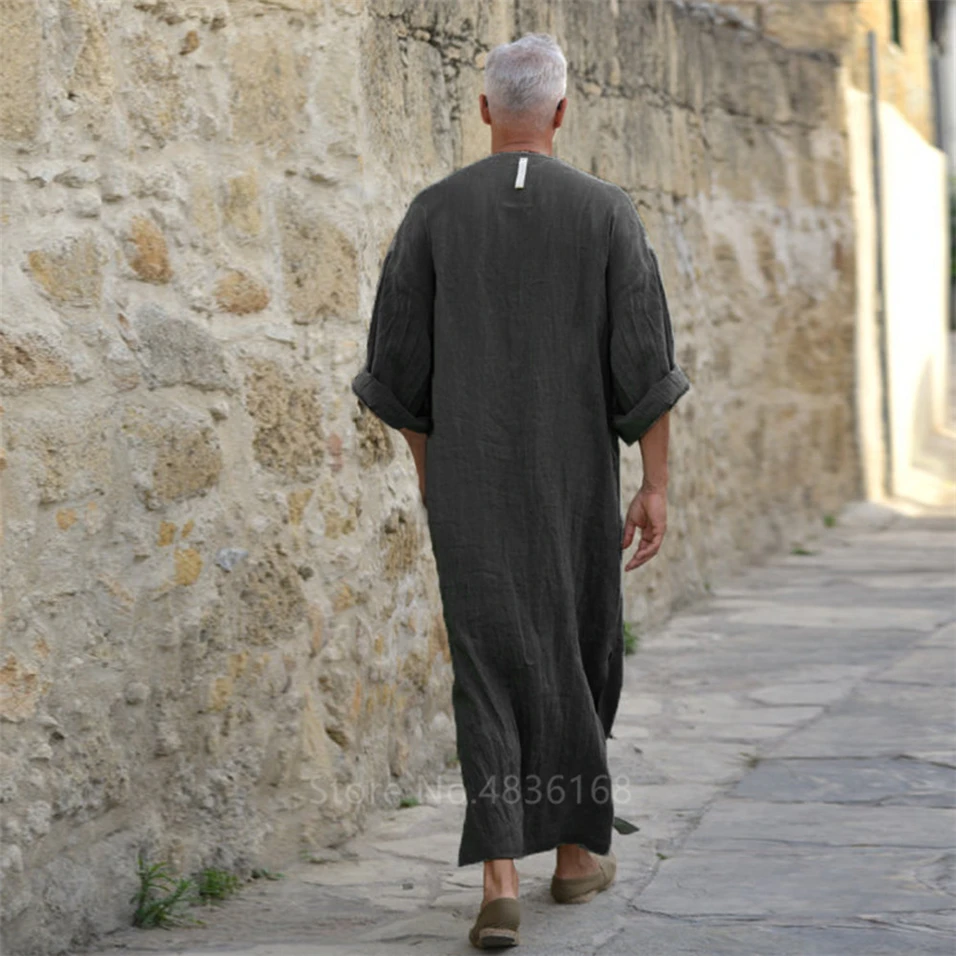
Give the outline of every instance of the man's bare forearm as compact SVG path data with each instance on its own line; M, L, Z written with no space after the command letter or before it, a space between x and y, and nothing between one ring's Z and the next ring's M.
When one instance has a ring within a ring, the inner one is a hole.
M425 464L427 437L426 433L418 432L403 427L400 431L408 443L412 454L418 476L420 489L424 501L425 495Z
M401 432L405 438L412 452L415 463L417 468L423 468L424 466L427 435L421 432L414 431L409 429L401 429Z
M668 477L669 415L666 411L644 434L639 440L643 462L643 489L663 492L667 489Z

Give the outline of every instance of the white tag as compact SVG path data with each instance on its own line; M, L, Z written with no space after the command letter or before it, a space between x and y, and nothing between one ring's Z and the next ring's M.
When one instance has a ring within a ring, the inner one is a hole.
M519 189L524 188L525 179L528 161L526 155L519 158L518 168L514 188Z

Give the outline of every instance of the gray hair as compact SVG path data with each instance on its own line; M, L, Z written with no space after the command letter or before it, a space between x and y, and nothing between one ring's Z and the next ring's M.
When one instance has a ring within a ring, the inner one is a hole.
M545 33L531 33L512 42L495 46L487 56L484 72L485 92L492 118L504 113L507 120L529 122L536 128L546 128L559 102L566 95L567 79L567 60L553 36Z

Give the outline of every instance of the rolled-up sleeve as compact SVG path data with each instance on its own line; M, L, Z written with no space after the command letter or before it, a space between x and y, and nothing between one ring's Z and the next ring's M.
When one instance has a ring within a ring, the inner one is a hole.
M384 260L378 283L369 329L364 367L356 374L351 383L352 390L365 406L390 427L427 433L432 429L431 404L432 342L434 298L434 269L427 229L426 211L416 198L409 207L392 240Z
M633 444L692 387L685 373L676 363L673 329L658 261L636 209L622 189L610 226L606 279L609 335L609 358L612 388L611 426L625 444Z

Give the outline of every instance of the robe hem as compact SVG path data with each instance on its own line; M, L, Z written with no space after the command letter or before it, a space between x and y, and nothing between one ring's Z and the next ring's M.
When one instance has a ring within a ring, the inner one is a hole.
M633 408L625 414L612 416L612 424L619 437L629 446L640 439L663 414L671 409L690 388L690 383L680 366L676 366L657 382Z
M432 421L430 417L415 416L406 408L390 389L372 375L367 369L363 369L354 378L351 383L352 390L365 405L385 423L396 430L405 429L428 434L432 429Z

